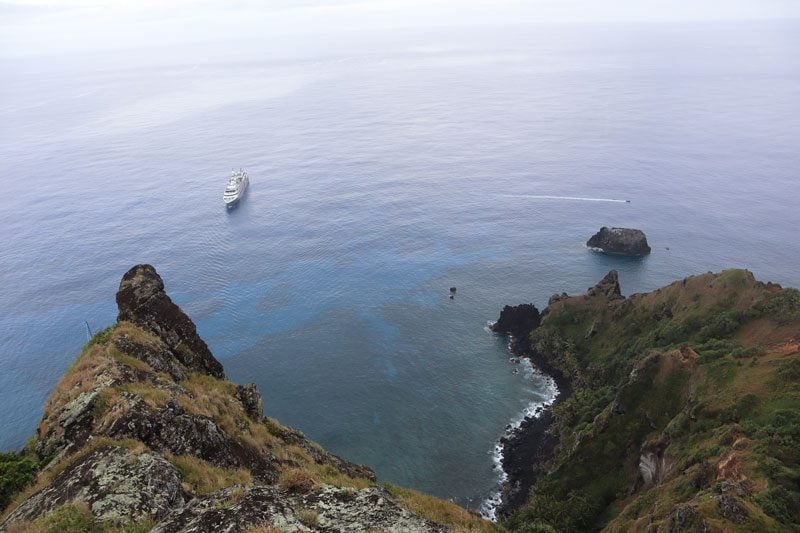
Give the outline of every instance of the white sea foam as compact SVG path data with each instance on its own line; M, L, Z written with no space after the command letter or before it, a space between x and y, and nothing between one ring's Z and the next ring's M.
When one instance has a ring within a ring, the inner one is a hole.
M554 380L536 369L528 358L521 358L520 362L523 369L523 377L528 380L537 383L537 388L542 391L543 399L530 402L517 417L510 422L502 436L508 438L519 428L524 420L540 416L543 410L554 402L558 393L558 389ZM501 490L508 477L502 467L503 453L503 447L499 437L490 452L492 456L494 467L498 474L498 487L487 499L483 501L479 509L480 514L485 518L493 521L497 520L497 509L501 502Z

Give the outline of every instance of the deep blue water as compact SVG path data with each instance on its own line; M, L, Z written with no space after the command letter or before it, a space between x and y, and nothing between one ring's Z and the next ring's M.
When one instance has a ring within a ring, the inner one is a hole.
M300 429L332 451L374 467L381 478L477 506L496 486L491 450L506 425L532 403L548 399L543 380L524 372L513 375L504 340L484 330L505 304L533 302L542 307L553 292L581 292L613 268L619 269L624 293L650 290L688 274L745 266L761 279L800 286L800 25L795 22L708 25L539 28L396 34L335 43L323 52L277 56L253 43L211 52L165 50L100 56L5 60L0 66L0 166L4 188L0 200L0 392L0 449L19 448L34 429L46 397L86 340L84 319L96 330L115 321L114 293L122 273L138 262L155 264L173 297L190 315L233 381L258 383L269 415ZM583 242L603 224L643 228L654 253L636 261L588 252ZM239 208L226 213L221 197L229 170L241 166L250 171L251 187ZM538 196L627 200L631 203L542 198ZM458 286L456 299L448 299L448 287Z

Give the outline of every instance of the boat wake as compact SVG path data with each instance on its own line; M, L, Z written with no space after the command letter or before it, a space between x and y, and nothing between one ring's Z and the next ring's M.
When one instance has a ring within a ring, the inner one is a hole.
M563 196L541 195L510 194L501 194L500 196L510 198L535 199L540 200L551 200L574 201L597 202L626 203L630 203L631 200L603 198L579 197Z
M495 442L491 452L494 468L498 475L498 488L485 499L479 508L480 515L491 521L497 521L497 510L502 500L502 487L508 479L508 475L503 469L503 445L502 440L511 437L521 426L526 419L539 417L545 408L554 403L558 394L558 389L553 379L537 370L527 358L521 358L520 362L522 366L524 379L534 383L542 398L530 402L520 414L508 424L502 437Z

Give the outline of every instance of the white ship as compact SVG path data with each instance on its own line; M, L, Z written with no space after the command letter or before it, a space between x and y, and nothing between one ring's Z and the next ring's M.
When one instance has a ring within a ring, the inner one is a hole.
M231 207L237 203L239 199L243 196L249 183L249 178L247 172L240 169L237 171L233 171L225 189L223 196L223 199L227 207Z

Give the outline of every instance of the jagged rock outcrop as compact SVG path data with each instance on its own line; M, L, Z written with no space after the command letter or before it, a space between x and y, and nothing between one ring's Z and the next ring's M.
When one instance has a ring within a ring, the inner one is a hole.
M36 485L0 514L0 532L42 530L41 520L66 508L81 509L104 528L146 524L159 532L192 531L200 532L241 531L252 528L312 531L448 531L448 526L433 522L408 510L403 502L377 486L374 471L325 451L302 433L264 417L262 397L255 384L237 385L225 380L222 367L197 334L194 324L164 292L162 279L150 265L138 265L125 274L117 294L119 321L93 338L49 398L35 441L26 452L47 463ZM418 494L426 505L444 506L451 513L466 513L471 526L482 527L484 521L453 504Z
M262 397L255 384L247 384L245 385L238 385L236 391L237 398L241 401L244 407L245 411L252 420L259 421L263 418L263 402Z
M589 288L585 296L588 298L599 296L604 297L609 300L615 300L624 299L621 292L618 273L616 270L612 270L593 287Z
M528 334L539 325L541 318L538 309L532 304L523 304L515 306L505 306L501 312L499 319L492 326L492 330L497 333L507 333L519 338Z
M628 228L606 227L602 227L599 232L592 236L587 242L587 246L608 253L636 256L648 255L651 251L645 235L641 230Z
M203 372L218 378L224 378L223 366L215 358L204 341L198 336L194 323L165 293L162 279L151 265L136 265L123 276L116 299L119 310L118 321L128 321L154 334L166 343L177 360L190 371Z

